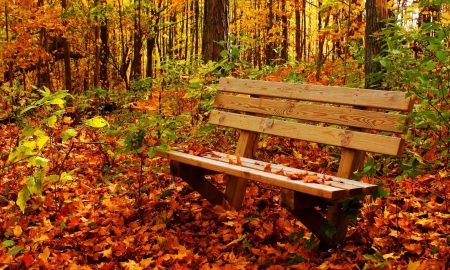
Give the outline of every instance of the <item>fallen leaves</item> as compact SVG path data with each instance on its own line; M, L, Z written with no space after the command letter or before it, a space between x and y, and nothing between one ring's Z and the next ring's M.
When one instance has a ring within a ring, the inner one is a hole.
M351 227L346 240L336 253L326 254L316 248L308 252L301 244L292 244L288 237L290 233L301 231L302 225L280 206L278 191L249 184L242 211L235 211L224 201L223 205L213 206L179 179L169 177L167 173L154 174L150 172L144 175L143 203L138 208L137 161L123 155L118 157L114 164L120 172L107 183L106 178L111 175L102 171L106 161L103 153L95 146L84 145L74 150L66 163L83 167L74 174L79 180L47 193L41 209L22 215L13 204L2 203L0 229L4 238L1 242L11 240L14 244L0 249L0 268L35 268L50 269L55 267L79 269L97 268L150 269L176 268L197 269L277 268L290 268L289 260L301 255L308 263L293 266L300 268L356 269L365 265L369 268L376 263L363 257L364 254L373 254L372 245L379 250L388 267L398 269L444 269L446 260L450 254L450 248L447 243L450 218L444 201L435 196L415 196L414 186L396 182L397 187L408 193L373 202L371 209L364 209L359 222ZM287 165L298 165L308 159L314 164L325 160L320 158L321 152L317 147L298 144L296 148L297 158L277 156L275 160ZM289 172L272 163L261 162L253 164L264 171L289 177ZM289 178L310 183L322 182L321 177L315 174L294 173ZM209 177L219 189L224 190L228 179L221 174ZM230 159L237 165L245 166L245 159L235 154L230 154ZM197 146L185 149L195 154L201 154L206 148ZM421 183L429 183L435 180L431 175L425 175L418 178ZM164 190L174 190L172 195L164 198L160 196ZM9 175L10 194L14 193L13 177ZM18 253L11 255L7 254L18 242ZM159 165L162 160L156 160L151 166ZM303 238L310 239L311 233L307 233ZM1 184L1 194L7 194ZM278 144L289 144L281 139ZM60 203L60 209L54 207Z

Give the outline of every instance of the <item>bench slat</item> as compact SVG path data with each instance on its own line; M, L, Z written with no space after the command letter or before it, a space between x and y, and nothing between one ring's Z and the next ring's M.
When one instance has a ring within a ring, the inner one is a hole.
M376 194L378 190L378 186L371 184L361 182L338 177L304 170L285 166L276 164L270 163L272 173L279 171L283 169L284 172L289 173L305 173L318 175L319 179L327 179L332 181L325 181L332 186L348 190L346 196L352 196L365 195ZM265 166L269 164L268 162L260 161L255 161L257 160L241 157L240 157L243 167L247 167L252 168L259 170L264 170ZM204 157L219 160L223 162L228 162L227 154L219 152L212 151L213 154L208 154L202 156ZM237 158L233 155L228 155L235 163Z
M157 155L163 157L190 165L199 167L218 172L264 183L292 190L311 195L320 197L331 200L338 200L344 198L347 192L343 189L314 183L304 183L301 181L292 180L285 176L279 175L250 168L234 165L219 161L192 155L177 151L172 150L167 152L157 151Z
M260 96L264 96L302 100L326 103L349 105L355 106L393 110L408 111L413 107L410 98L405 98L405 93L401 92L341 87L287 83L262 81L230 78L221 78L218 85L217 90L222 91Z
M332 145L371 152L395 156L401 155L403 139L394 137L390 137L354 131L323 127L319 127L305 124L289 122L271 119L213 110L210 115L209 123L224 126L263 133L279 136Z
M404 124L404 121L400 122L396 121L399 115L390 114L386 113L348 108L334 107L305 104L275 100L243 97L219 94L215 98L214 107L222 109L227 109L243 111L261 114L285 117L317 122L324 122L330 124L344 125L354 127L399 133L403 133L403 130L398 130L396 126Z

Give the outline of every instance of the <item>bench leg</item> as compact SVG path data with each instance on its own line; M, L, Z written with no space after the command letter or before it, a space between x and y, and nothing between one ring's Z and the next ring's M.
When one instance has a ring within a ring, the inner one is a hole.
M321 240L321 242L331 243L331 239L326 236L325 234L321 233L319 235L320 229L322 226L327 224L327 220L314 208L303 208L305 209L289 210L293 215L298 220L315 235Z
M224 194L219 190L210 182L202 176L199 176L195 177L184 177L183 180L189 184L194 190L198 192L212 204L215 205L222 205L225 198Z
M330 225L333 225L336 229L336 231L332 238L331 244L330 247L333 247L343 242L344 238L345 239L348 228L349 223L350 221L350 217L345 215L345 213L343 209L342 208L342 203L336 203L328 208L327 211L327 219Z
M248 180L246 179L241 178L233 176L229 176L226 189L225 192L225 196L228 202L231 207L239 211L242 207L243 201L245 196L247 184L248 184Z
M215 172L211 172L197 167L181 163L175 161L171 161L170 166L172 175L180 177L191 186L194 190L198 192L211 203L215 205L222 205L225 198L224 194L211 183L211 182L204 178L204 175L212 174L216 174Z
M327 218L324 218L321 213L314 208L309 208L293 210L289 210L294 216L296 218L318 238L321 240L320 247L326 249L335 247L342 242L345 238L347 232L349 221L350 220L348 216L345 216L341 203L330 206L327 210ZM322 227L326 225L331 225L335 226L336 230L335 234L330 238L320 231Z
M225 192L225 196L230 206L237 210L241 210L248 183L247 179L240 178L232 176L229 176ZM259 138L259 133L251 132L243 130L240 135L238 141L236 151L239 155L243 157L252 158L257 149Z

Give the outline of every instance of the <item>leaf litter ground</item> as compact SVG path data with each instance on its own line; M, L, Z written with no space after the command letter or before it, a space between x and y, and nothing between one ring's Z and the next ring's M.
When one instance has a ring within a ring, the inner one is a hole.
M112 159L95 141L96 135L90 132L80 134L64 165L67 171L77 168L73 180L63 185L48 186L42 197L32 199L23 215L14 203L19 190L33 171L16 163L11 169L2 171L0 192L4 197L0 202L0 232L2 243L13 241L13 246L4 245L0 249L0 269L181 269L364 269L380 268L387 269L448 269L450 262L450 216L448 202L428 191L439 177L440 184L450 186L449 178L426 174L402 183L394 181L395 171L377 178L384 181L391 195L373 202L367 198L356 223L352 223L345 242L335 250L323 251L311 245L311 233L297 234L304 228L280 204L279 191L269 186L253 183L249 185L243 209L239 212L226 210L220 206L213 206L181 180L163 172L155 173L152 168L167 165L167 161L157 158L145 161L142 187L138 185L140 167L138 158L121 154ZM275 138L266 138L261 145L261 159L332 174L336 164L331 152L313 144ZM14 125L3 125L1 132L0 148L4 154L15 142L18 132ZM56 143L45 149L53 159L61 161L70 146ZM226 177L218 175L211 178L222 190L226 183ZM107 137L105 141L115 148L115 140ZM1 168L8 157L3 155ZM59 166L57 161L49 171ZM14 247L18 253L11 254Z

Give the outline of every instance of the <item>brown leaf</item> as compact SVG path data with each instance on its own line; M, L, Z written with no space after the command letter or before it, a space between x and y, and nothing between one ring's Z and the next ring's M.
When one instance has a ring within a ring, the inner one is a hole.
M219 158L222 157L214 152L211 152L211 157Z
M281 169L275 172L275 174L284 176L284 174L285 176L284 171L282 167Z
M295 172L291 173L287 173L286 176L292 180L297 180L302 179L305 175L306 177L307 173L301 172Z
M321 182L319 178L316 174L308 174L306 175L302 178L303 182L308 183L317 183L321 184Z
M423 250L421 244L417 243L412 243L410 244L403 244L404 246L409 252L414 253L418 255L420 255L421 254Z
M269 163L267 164L266 164L264 168L264 172L271 172L271 164Z

